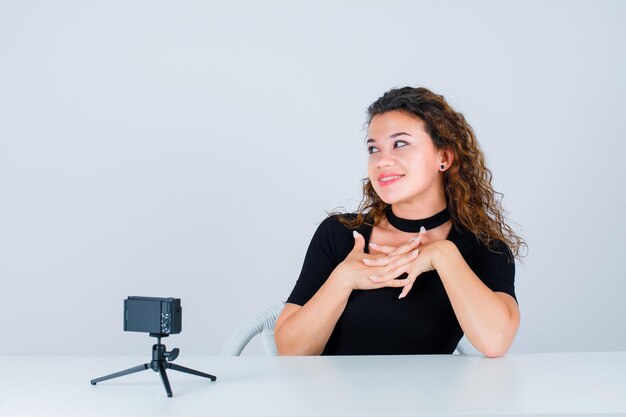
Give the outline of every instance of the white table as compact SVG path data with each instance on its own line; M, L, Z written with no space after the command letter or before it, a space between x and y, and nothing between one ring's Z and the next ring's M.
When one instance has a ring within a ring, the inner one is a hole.
M0 415L115 416L169 415L192 416L324 416L328 415L361 416L453 415L457 416L532 415L626 415L626 352L586 353L517 354L495 359L476 356L444 355L416 356L284 357L179 357L174 363L217 375L217 382L167 370L175 397L167 398L158 373L148 370L91 386L90 379L146 362L143 357L3 357L0 379Z

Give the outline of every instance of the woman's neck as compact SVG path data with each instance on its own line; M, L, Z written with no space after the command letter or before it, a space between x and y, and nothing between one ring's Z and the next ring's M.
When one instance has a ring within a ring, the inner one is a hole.
M432 216L440 212L446 208L446 203L445 198L443 199L426 204L422 203L397 203L391 205L394 214L400 218L409 220L424 219Z

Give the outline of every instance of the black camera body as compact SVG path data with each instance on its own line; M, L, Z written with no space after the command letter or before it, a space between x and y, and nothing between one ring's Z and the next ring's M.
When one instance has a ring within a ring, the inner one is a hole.
M129 296L124 302L124 331L146 332L157 335L179 334L182 329L182 313L181 300L176 298L163 298L149 297Z

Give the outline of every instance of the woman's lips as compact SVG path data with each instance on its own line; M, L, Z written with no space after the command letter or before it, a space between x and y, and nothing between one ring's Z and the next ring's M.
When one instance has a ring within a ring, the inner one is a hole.
M396 182L404 177L404 175L398 174L385 174L380 176L379 175L378 181L381 186L387 186Z

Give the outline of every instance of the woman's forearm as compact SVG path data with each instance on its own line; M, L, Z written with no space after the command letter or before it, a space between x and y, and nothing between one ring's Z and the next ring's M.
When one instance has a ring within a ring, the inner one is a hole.
M509 348L515 336L519 323L519 311L514 302L505 301L506 295L496 293L487 287L474 273L464 260L455 245L451 242L447 242L440 247L432 263L441 279L456 316L467 338L476 348L487 356L494 357L503 355Z
M307 303L285 319L282 323L278 323L275 332L275 340L279 355L317 355L321 354L336 324L344 310L352 290L346 283L341 281L332 274L325 283Z

